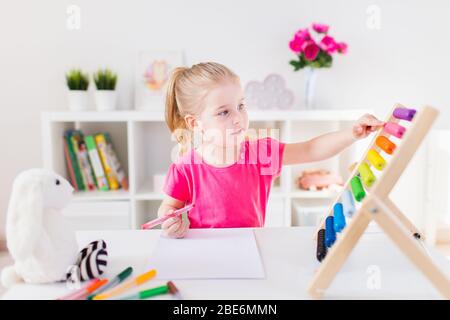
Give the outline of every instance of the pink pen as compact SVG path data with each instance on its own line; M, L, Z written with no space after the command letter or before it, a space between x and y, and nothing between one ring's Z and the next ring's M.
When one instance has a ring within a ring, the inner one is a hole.
M150 229L162 223L170 218L178 216L194 208L196 204L190 204L180 209L176 210L172 213L156 219L150 221L146 223L141 226L141 229Z

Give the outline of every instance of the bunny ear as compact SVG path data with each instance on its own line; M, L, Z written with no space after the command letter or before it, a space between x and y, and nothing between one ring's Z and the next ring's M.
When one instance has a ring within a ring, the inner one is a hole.
M18 178L14 183L7 216L7 239L8 247L12 255L16 259L22 259L27 257L33 250L36 245L42 230L43 208L43 188L42 183L38 178L24 179Z

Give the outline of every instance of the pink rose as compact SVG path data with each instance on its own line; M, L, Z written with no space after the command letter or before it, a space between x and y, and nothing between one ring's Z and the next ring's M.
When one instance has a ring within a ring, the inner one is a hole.
M289 46L292 51L297 54L301 52L302 51L302 47L303 41L297 38L297 37L293 37L295 38L293 39L289 42Z
M329 26L324 24L314 23L313 22L312 27L316 32L321 33L327 33L329 28Z
M336 43L334 39L330 36L324 36L321 41L319 45L321 49L330 54L334 53L338 48Z
M300 30L296 32L295 37L302 41L302 42L307 40L311 40L311 37L309 33L308 29L300 29Z
M304 54L306 60L310 61L314 61L316 58L318 54L320 49L318 45L312 40L308 40L304 42L302 46L302 50Z
M348 45L345 43L343 42L339 42L341 43L337 43L337 48L338 52L343 54L347 53L347 51Z

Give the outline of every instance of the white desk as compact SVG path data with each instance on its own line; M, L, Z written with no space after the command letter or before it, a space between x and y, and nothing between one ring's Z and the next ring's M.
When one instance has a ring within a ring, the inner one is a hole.
M315 244L312 237L315 228L307 227L291 227L289 228L271 228L255 229L256 237L266 273L266 280L176 280L176 284L185 299L310 299L305 290L319 264L315 258ZM441 299L440 295L427 280L392 243L384 234L377 232L366 232L326 293L325 298L332 299ZM109 262L106 277L112 277L129 265L133 266L135 275L146 270L160 231L118 231L78 232L77 237L81 247L93 240L102 238L108 243ZM4 294L1 299L53 299L68 292L64 284L38 285L18 284ZM438 265L450 275L450 262L430 248L428 249ZM380 288L366 285L374 276L379 278ZM152 280L140 289L144 289L162 284L161 280ZM166 295L158 298L171 298Z

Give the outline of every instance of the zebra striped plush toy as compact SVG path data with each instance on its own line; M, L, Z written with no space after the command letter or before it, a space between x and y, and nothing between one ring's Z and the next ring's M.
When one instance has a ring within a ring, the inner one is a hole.
M29 283L46 283L60 281L81 281L98 277L104 272L107 265L107 252L106 243L102 240L92 242L85 248L78 252L75 233L61 211L71 200L73 189L69 182L53 172L41 169L30 169L19 174L14 181L7 215L6 228L7 246L15 264L4 269L1 276L4 287L10 287L15 283L22 281Z

